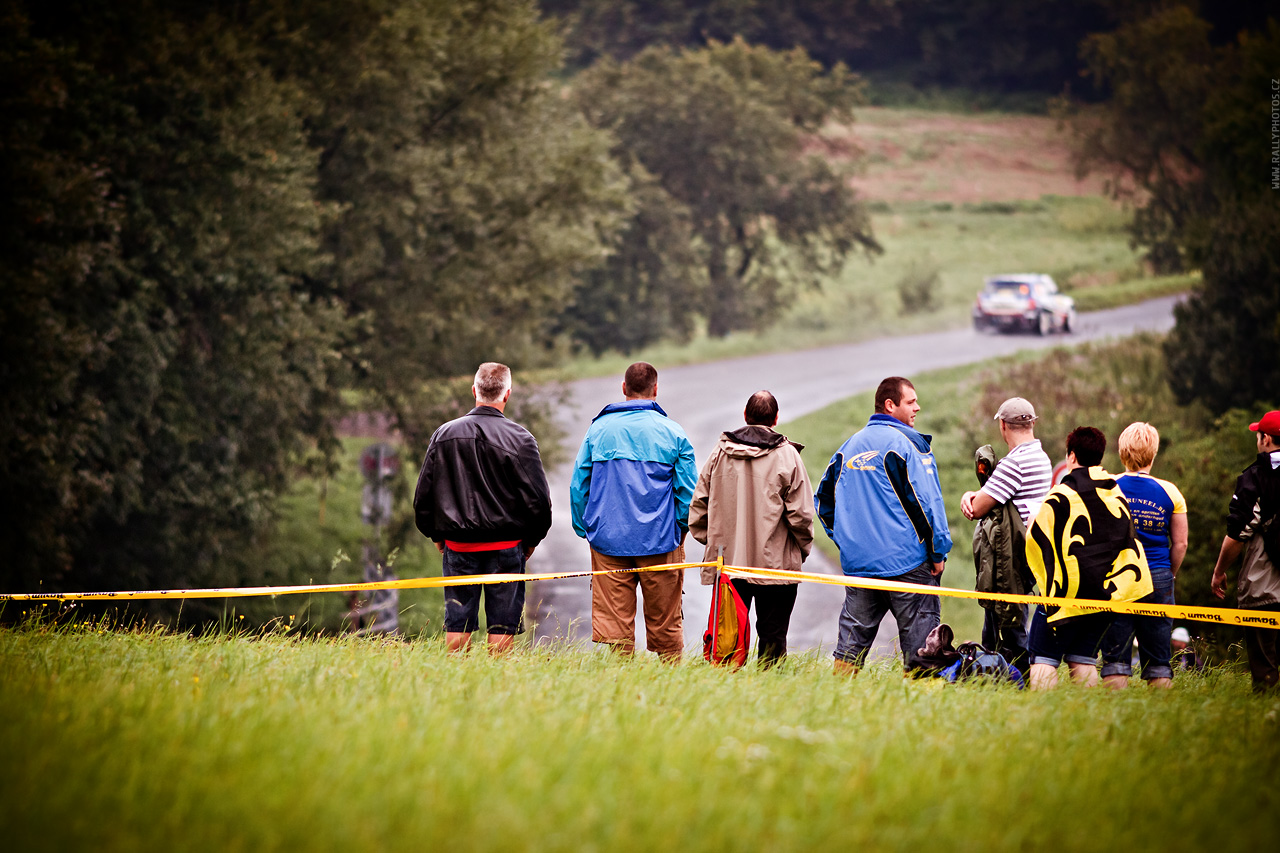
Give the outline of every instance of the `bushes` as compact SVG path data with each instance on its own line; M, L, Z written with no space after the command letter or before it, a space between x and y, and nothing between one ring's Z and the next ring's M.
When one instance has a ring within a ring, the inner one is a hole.
M935 264L913 264L895 285L901 302L901 313L907 315L927 312L935 310L939 307L938 290L940 283L940 273Z

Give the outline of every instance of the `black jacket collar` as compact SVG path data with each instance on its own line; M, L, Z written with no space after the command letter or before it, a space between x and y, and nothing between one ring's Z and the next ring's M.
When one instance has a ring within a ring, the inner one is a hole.
M789 441L785 436L768 427L756 425L747 425L733 431L726 431L722 434L733 441L743 445L768 449L773 449ZM803 445L793 442L789 442L799 450L803 450Z

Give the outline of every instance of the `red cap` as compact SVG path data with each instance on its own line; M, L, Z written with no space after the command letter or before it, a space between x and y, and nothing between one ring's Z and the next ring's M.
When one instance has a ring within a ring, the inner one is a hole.
M1280 435L1280 411L1270 411L1263 416L1260 421L1249 425L1252 431L1264 433L1270 435Z

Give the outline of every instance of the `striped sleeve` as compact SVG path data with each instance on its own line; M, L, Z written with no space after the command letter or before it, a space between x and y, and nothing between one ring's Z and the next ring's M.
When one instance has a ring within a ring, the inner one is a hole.
M1052 487L1052 468L1038 441L1032 441L1018 446L1000 461L988 481L982 488L998 505L1012 500L1025 524L1039 511L1040 504Z
M1001 460L982 489L999 504L1009 501L1018 491L1022 484L1023 474L1019 460L1010 456Z

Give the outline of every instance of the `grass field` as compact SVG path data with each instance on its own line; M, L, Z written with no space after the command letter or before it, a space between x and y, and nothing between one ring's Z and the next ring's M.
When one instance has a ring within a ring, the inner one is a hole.
M871 667L854 680L835 678L826 658L796 657L774 671L721 672L696 659L671 668L649 659L622 661L598 653L523 649L507 660L446 656L438 639L411 642L215 635L197 639L92 628L50 630L29 626L0 630L0 817L8 850L190 851L443 850L627 851L634 850L1252 850L1275 849L1280 792L1273 783L1280 754L1280 697L1254 698L1238 669L1180 678L1170 693L1086 691L1065 685L1051 694L1025 694L1007 686L905 682L895 665Z

